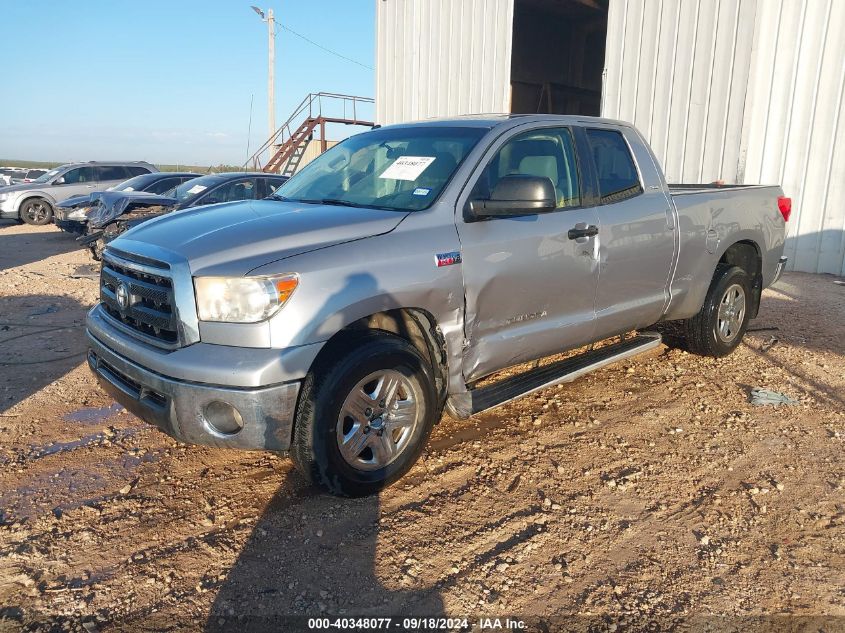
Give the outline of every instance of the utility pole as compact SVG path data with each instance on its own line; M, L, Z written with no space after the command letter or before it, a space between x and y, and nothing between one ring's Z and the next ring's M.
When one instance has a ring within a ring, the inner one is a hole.
M268 26L268 124L269 128L268 133L268 138L272 137L276 130L275 121L275 103L274 84L275 52L275 29L274 12L272 8L268 9L266 16L263 10L255 6L250 6L261 18Z
M275 122L275 91L274 84L275 52L275 38L274 15L273 9L269 8L267 16L268 32L268 117L269 133L268 138L274 134L276 129Z

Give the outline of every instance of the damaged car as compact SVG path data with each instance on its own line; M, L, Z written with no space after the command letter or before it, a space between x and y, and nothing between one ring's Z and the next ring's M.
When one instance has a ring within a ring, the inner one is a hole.
M198 178L201 174L186 172L157 172L133 177L106 191L80 195L69 198L59 204L54 215L54 223L63 231L84 235L88 219L88 214L97 206L124 205L121 213L126 211L125 205L131 203L133 199L144 199L145 194L165 194L184 182Z
M87 212L87 233L77 240L80 244L90 249L94 258L98 260L105 245L127 230L152 218L178 210L222 203L265 198L273 194L289 177L276 174L235 172L208 175L186 181L163 195L154 195L150 193L124 193L117 196L106 195L99 198L96 205Z

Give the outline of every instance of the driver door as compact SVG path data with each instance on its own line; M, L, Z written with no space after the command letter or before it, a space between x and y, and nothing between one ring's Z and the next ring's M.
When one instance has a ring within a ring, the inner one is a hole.
M61 202L69 197L91 193L97 190L97 184L93 166L86 166L84 167L79 167L68 170L61 178L62 182L56 184L50 189L50 193L57 202Z
M465 347L463 361L464 378L470 382L503 368L590 343L595 331L595 298L598 280L597 236L569 237L570 229L598 229L598 215L594 206L588 206L576 153L574 135L569 127L533 129L499 141L488 153L488 162L476 172L474 184L468 196L461 197L457 225L460 238L465 292ZM558 204L554 211L514 217L499 217L473 221L461 212L468 200L487 199L502 176L519 174L549 178L555 186Z

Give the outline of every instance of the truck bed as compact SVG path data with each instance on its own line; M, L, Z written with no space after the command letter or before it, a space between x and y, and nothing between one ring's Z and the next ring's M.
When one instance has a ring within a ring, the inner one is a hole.
M668 184L669 194L676 195L683 195L706 191L711 192L721 190L732 190L762 188L768 187L771 185L747 184L726 184L704 183L678 183L676 184Z

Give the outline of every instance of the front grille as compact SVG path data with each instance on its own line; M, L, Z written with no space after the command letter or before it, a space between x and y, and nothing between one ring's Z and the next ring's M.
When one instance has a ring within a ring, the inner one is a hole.
M106 256L103 260L101 275L100 294L103 308L108 315L141 336L172 347L178 343L178 326L176 312L174 308L174 296L172 280L165 273L165 268L161 274L151 272L148 267L134 268L131 262ZM119 299L122 295L124 300L122 305Z
M108 373L112 379L117 381L138 400L144 400L152 403L159 407L165 407L167 404L167 397L139 383L103 360L98 358L98 367Z

